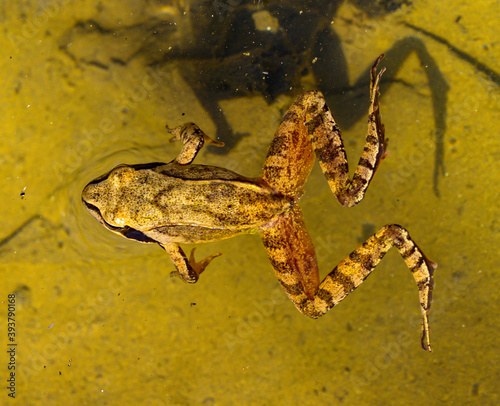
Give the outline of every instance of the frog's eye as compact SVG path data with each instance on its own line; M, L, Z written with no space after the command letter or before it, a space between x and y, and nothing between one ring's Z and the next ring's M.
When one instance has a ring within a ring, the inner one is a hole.
M128 184L134 177L135 169L128 166L119 166L112 171L109 176L108 179L110 183L116 186L122 186Z
M114 175L117 171L121 171L125 168L133 169L132 168L124 164L120 164L114 168L110 171L102 175L91 181L88 185L96 185L102 182L107 180Z

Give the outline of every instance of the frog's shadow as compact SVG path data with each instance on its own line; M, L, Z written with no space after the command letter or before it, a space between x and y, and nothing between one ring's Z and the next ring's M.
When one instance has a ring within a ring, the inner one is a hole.
M115 27L101 26L97 21L78 22L61 40L61 48L72 58L107 70L110 64L127 65L132 59L140 55L144 64L156 67L176 63L180 65L179 72L193 90L199 101L216 126L215 138L226 143L224 148L207 147L213 154L226 154L247 134L235 133L220 106L221 101L260 93L269 104L282 94L296 96L302 91L302 77L312 72L319 88L323 93L341 129L348 129L367 113L368 102L369 65L354 84L350 84L348 67L340 38L332 28L331 23L343 1L324 0L287 2L283 0L256 3L252 0L241 0L219 10L217 5L224 2L205 2L189 10L179 27L190 26L189 30L181 35L184 40L171 47L175 24L153 18L136 25ZM434 125L432 132L435 144L435 159L433 180L434 192L438 195L438 181L444 173L444 137L446 130L446 110L448 86L437 64L420 38L409 36L396 42L386 53L385 65L387 69L381 84L382 94L393 83L402 81L396 79L396 74L409 55L415 52L428 79L433 107ZM498 74L451 44L445 39L414 26L404 23L409 28L433 39L486 75L488 79L499 85L500 81ZM406 2L381 1L376 3L352 1L355 6L371 17L390 13ZM256 14L277 21L276 27L257 28ZM67 45L82 37L92 41L92 47L80 47L78 53ZM119 53L108 51L108 42L120 49Z
M363 72L354 84L350 84L348 67L340 38L331 28L331 18L336 15L340 2L329 2L326 13L321 14L318 10L299 11L293 6L282 4L269 5L265 10L279 22L279 30L269 32L257 30L254 19L255 9L244 5L232 10L223 24L208 23L218 37L209 40L214 49L207 52L206 42L202 41L200 49L195 46L187 50L174 50L164 56L164 61L182 60L181 74L194 91L200 103L216 126L215 138L226 143L224 148L209 147L208 151L215 154L227 154L244 137L250 134L234 132L220 105L220 101L260 93L269 104L282 94L296 95L302 91L301 78L312 72L340 128L349 129L365 115L369 104L368 92L370 64ZM394 82L399 69L412 52L416 53L426 74L431 92L435 127L434 131L435 145L434 190L438 196L438 182L440 175L444 175L444 134L446 130L446 107L448 86L434 59L429 53L423 41L417 37L409 36L397 41L386 53L384 64L387 68L381 84L381 92L385 92ZM202 12L197 17L203 28Z

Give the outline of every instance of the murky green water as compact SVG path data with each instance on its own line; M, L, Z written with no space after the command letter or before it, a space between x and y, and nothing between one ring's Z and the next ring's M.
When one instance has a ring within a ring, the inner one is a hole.
M202 3L83 1L56 0L43 2L7 2L0 8L3 24L1 69L2 85L2 189L0 249L1 342L5 348L16 342L15 370L10 369L6 350L0 358L0 404L8 404L10 372L15 372L15 402L20 404L285 405L495 405L499 403L499 205L500 159L498 9L497 1L450 3L418 1L391 14L372 18L350 4L341 5L330 27L339 36L352 84L381 52L408 36L417 36L434 59L447 84L446 113L435 106L428 79L415 53L411 54L382 95L381 108L390 150L361 204L349 210L338 206L318 167L313 170L301 203L315 244L323 276L373 232L389 222L406 226L425 253L438 264L431 315L433 353L420 350L420 325L417 289L398 252L392 250L362 286L319 321L301 316L279 288L258 236L250 235L197 247L199 257L222 251L195 286L168 277L173 267L166 253L155 245L143 245L112 235L94 221L81 204L80 194L84 184L118 164L172 160L180 147L169 143L163 127L194 121L209 134L215 133L215 125L181 74L185 63L179 59L154 64L152 54L171 45L187 46L197 28L189 18ZM249 134L225 156L204 151L196 161L227 167L249 176L257 176L281 114L294 98L283 95L269 104L259 94L220 102L233 131ZM366 127L364 114L343 134L352 168L361 153ZM15 294L15 337L10 343L7 329L8 294ZM449 42L440 41L401 23L412 24ZM438 198L434 189L436 147L438 151ZM221 3L235 7L242 3L213 2L215 17ZM442 145L435 146L435 132L444 136ZM440 122L446 125L444 133L435 127ZM303 86L313 88L308 75ZM235 9L227 9L222 21ZM479 70L492 69L489 76Z

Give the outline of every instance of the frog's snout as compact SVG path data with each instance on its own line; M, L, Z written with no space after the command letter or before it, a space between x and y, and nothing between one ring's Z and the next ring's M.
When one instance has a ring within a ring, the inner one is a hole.
M82 201L90 211L96 210L101 210L107 200L107 194L106 189L101 183L97 183L91 182L83 189L82 194Z
M86 205L90 204L94 204L96 201L95 195L96 189L96 185L94 184L90 183L83 189L82 194L82 200Z

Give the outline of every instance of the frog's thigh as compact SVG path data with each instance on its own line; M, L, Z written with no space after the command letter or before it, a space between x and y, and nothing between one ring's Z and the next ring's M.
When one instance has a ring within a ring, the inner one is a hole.
M277 222L271 227L261 229L261 235L264 245L277 277L287 295L301 312L300 307L304 301L311 302L319 285L319 275L314 247L310 237L305 227L302 213L299 207L295 205L294 209L282 215Z
M270 185L281 193L290 196L294 196L302 193L302 189L312 168L314 161L314 151L307 131L307 127L304 125L306 104L303 97L299 97L295 103L288 109L274 136L265 161L263 167L261 177Z

